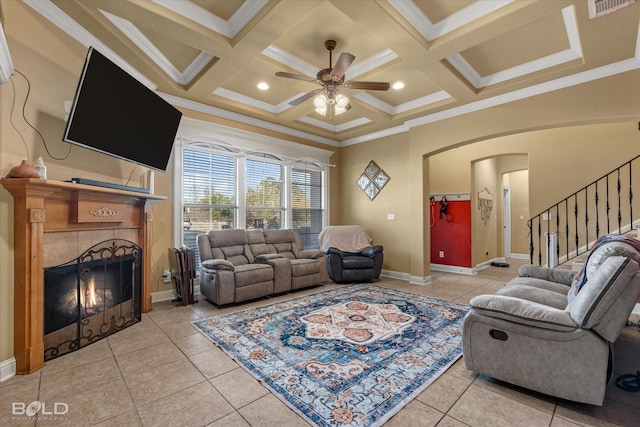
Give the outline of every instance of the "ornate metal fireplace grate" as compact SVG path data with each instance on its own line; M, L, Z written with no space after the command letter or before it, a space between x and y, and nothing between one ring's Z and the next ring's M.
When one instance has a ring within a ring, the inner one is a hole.
M142 272L141 266L142 248L129 240L111 239L98 244L90 248L77 258L67 263L44 269L44 295L45 361L79 349L141 321L141 294Z

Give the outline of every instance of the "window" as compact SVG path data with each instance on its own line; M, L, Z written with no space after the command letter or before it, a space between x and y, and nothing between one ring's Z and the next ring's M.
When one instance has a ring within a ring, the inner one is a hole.
M263 154L261 155L253 155L246 160L245 184L246 228L275 229L282 229L284 224L283 181L283 167L275 157Z
M236 192L237 158L230 154L221 154L202 149L203 146L191 145L183 151L182 199L183 217L183 245L195 250L197 246L196 235L215 229L235 228L238 214L238 205L236 199Z
M318 236L323 227L323 217L324 213L323 204L323 188L324 176L323 171L318 169L316 165L315 169L304 169L301 167L294 166L292 170L291 183L292 228L296 230L300 235L305 248L310 249L319 249Z
M326 224L327 176L325 167L312 162L294 160L254 151L246 153L223 142L215 143L197 141L179 144L180 150L174 150L175 160L175 199L183 201L175 209L176 223L175 246L185 246L196 250L196 268L200 262L197 252L197 235L211 230L244 228L277 229L292 228L298 232L306 249L318 248L317 236Z

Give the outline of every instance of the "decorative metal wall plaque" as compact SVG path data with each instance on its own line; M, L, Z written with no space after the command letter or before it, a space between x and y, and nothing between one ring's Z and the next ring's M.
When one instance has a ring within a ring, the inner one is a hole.
M485 187L482 191L478 193L478 208L481 212L481 219L484 221L485 225L490 218L492 210L493 204L493 198L489 190Z
M376 197L390 179L390 177L373 161L371 161L357 180L358 185L371 201Z

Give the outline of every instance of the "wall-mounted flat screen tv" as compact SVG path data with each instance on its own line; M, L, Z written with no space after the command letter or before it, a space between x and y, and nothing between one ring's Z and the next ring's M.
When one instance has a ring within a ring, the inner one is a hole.
M166 172L182 113L94 48L90 47L84 65L69 115L63 139L64 141L120 158L159 171Z

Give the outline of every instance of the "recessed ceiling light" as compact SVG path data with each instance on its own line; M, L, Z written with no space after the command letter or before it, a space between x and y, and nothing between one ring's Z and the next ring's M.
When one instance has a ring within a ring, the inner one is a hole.
M265 90L269 89L269 85L268 84L264 82L259 82L257 86L259 90Z
M400 81L396 81L392 86L392 88L398 90L404 88L404 83Z

